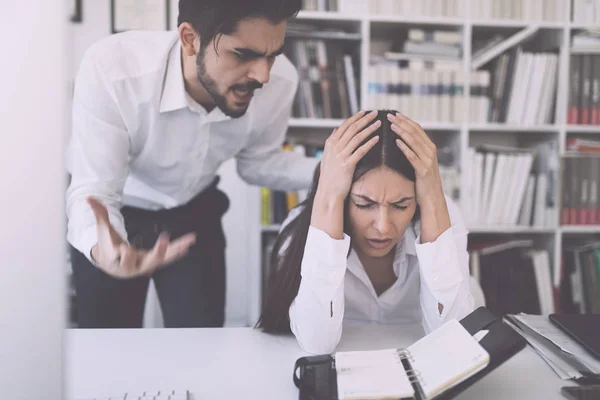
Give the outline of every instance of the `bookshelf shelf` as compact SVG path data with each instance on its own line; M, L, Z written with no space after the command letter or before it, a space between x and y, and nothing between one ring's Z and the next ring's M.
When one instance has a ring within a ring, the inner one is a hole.
M600 225L584 225L576 226L578 225L573 225L571 226L561 226L560 230L561 230L563 234L589 234L600 233Z
M488 20L475 20L471 21L472 26L477 28L482 27L514 28L522 28L534 25L543 28L549 28L562 29L566 26L566 22L554 21L537 21L500 19Z
M427 122L422 122L420 124L424 130L429 131L457 131L461 130L461 124L453 123L449 123Z
M291 118L289 125L290 128L332 128L330 129L336 128L342 124L345 121L341 119L319 119L297 118Z
M466 21L464 18L450 18L446 17L442 18L417 16L407 16L385 15L376 15L370 14L364 19L372 23L399 24L422 25L436 26L441 27L458 27L464 25Z
M568 125L566 128L567 133L598 134L600 134L600 125Z
M359 22L363 19L362 16L344 13L337 12L321 11L305 11L303 10L298 13L297 18L299 20L313 20L336 21L344 21Z
M495 123L491 123L489 124L474 124L468 126L468 130L472 132L502 132L547 133L558 133L560 129L557 125L536 125L534 126L509 124Z
M574 29L579 30L579 29L583 30L584 29L594 29L596 30L600 28L600 26L599 25L595 25L576 23L571 23L568 25L570 29Z
M553 228L542 227L524 226L505 226L499 225L497 226L477 226L468 228L470 234L513 234L517 233L530 234L553 234L556 230Z

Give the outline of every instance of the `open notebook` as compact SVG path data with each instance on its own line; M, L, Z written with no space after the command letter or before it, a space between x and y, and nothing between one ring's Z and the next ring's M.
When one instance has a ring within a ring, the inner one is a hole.
M467 330L456 320L450 320L442 326L405 349L388 349L372 351L359 351L339 352L335 353L335 367L337 375L337 390L339 400L388 399L412 399L421 398L430 399L463 381L487 366L490 359L489 354Z

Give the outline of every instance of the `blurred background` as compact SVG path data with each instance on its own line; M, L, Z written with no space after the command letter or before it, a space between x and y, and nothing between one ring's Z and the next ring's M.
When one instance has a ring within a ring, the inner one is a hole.
M470 270L475 287L483 289L478 301L497 314L527 312L532 314L559 312L600 313L600 79L600 0L304 0L304 9L289 27L285 53L298 70L300 79L285 149L319 157L330 131L360 108L397 109L420 123L437 145L445 192L460 204L469 227ZM258 318L265 278L268 273L268 255L286 213L301 201L306 193L285 193L247 185L237 175L233 160L221 165L221 186L232 202L223 222L228 241L226 257L227 271L226 326L253 326ZM178 0L150 0L104 1L72 0L68 66L71 87L83 54L92 43L106 35L131 29L176 29ZM162 327L160 308L152 287L146 305L144 327ZM72 285L69 292L72 305L78 300ZM71 326L77 327L77 314L70 312ZM66 271L71 274L67 258Z

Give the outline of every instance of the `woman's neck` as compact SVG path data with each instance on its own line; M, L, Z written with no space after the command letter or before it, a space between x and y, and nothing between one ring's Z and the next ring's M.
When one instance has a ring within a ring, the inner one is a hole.
M371 257L357 250L357 255L363 266L363 267L377 294L379 296L393 285L397 278L393 270L393 263L395 252L395 248L383 257Z

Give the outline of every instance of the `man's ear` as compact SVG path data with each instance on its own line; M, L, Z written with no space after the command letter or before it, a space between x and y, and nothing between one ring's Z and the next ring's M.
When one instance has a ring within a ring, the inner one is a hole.
M199 51L200 45L200 39L191 24L187 22L183 22L178 28L178 31L183 51L186 56L194 56Z

